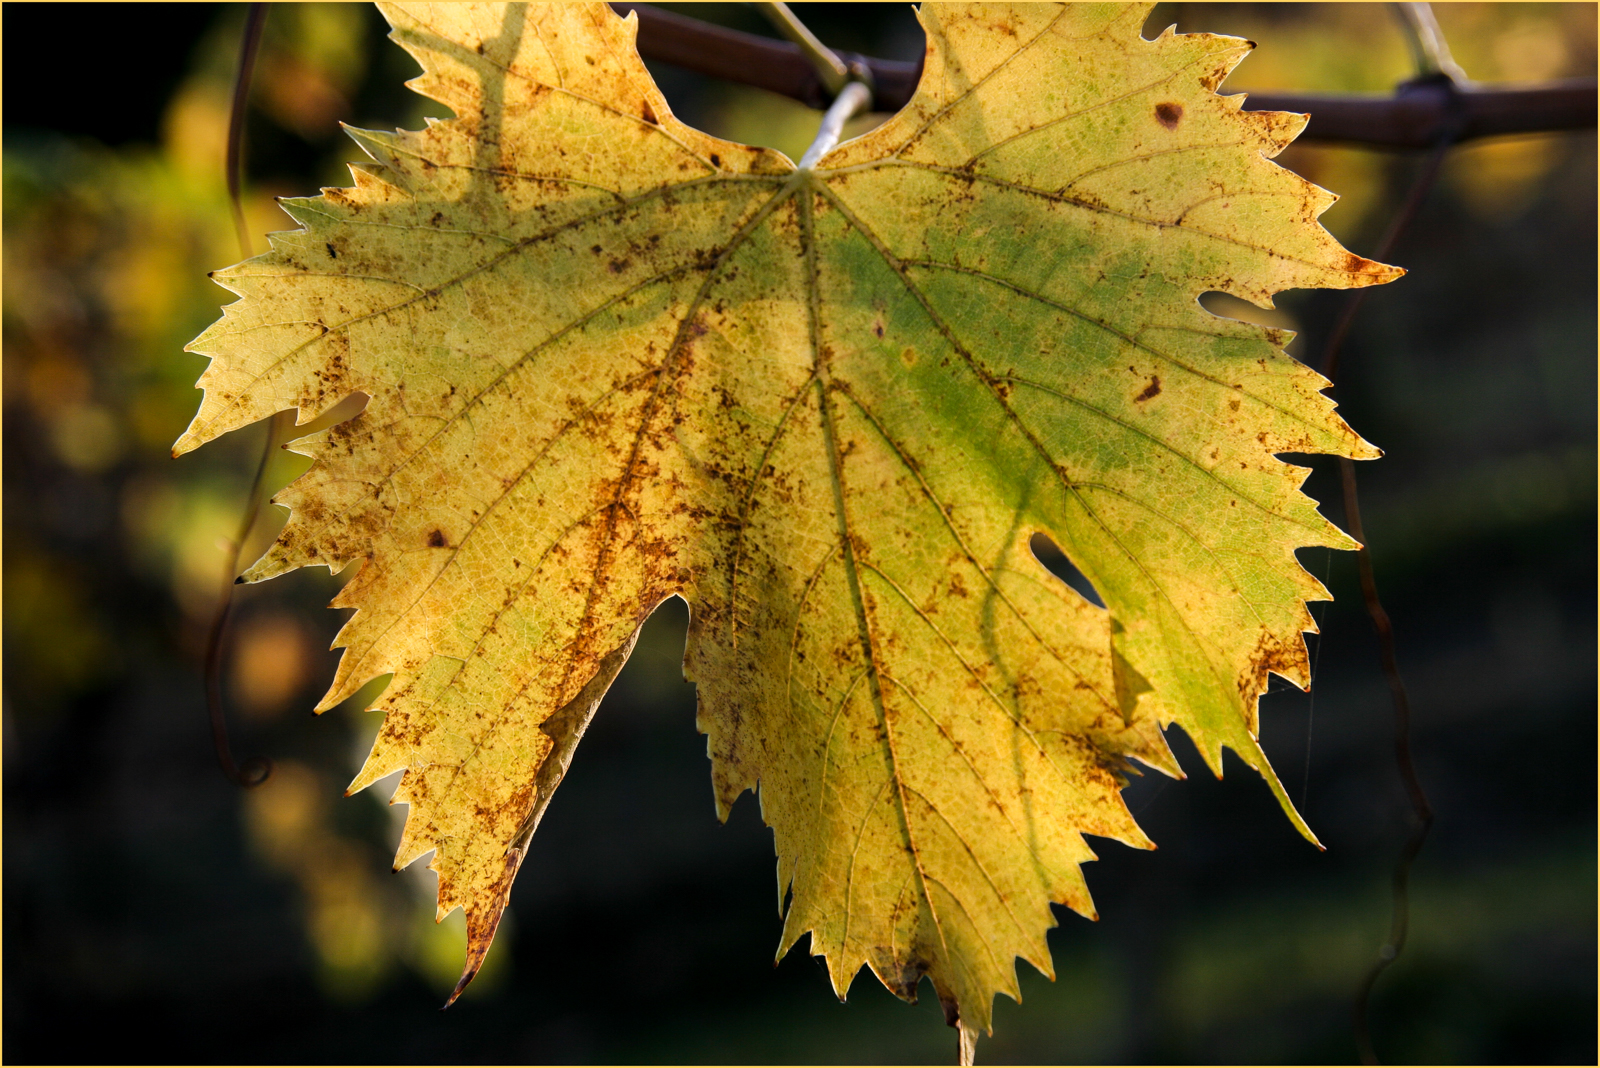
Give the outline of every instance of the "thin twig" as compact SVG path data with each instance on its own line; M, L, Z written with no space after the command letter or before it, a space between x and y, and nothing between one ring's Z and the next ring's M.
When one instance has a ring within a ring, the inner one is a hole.
M253 787L265 782L272 772L271 762L261 757L250 758L241 766L234 761L229 740L222 695L222 657L227 624L230 616L240 554L260 512L261 485L288 413L276 413L269 422L263 452L249 491L247 508L231 550L218 605L209 631L203 670L205 695L216 757L225 776L240 787ZM226 159L228 192L242 257L248 259L252 253L241 202L243 139L249 89L268 8L266 3L251 3L246 20L234 90Z
M228 734L222 692L222 657L227 624L230 616L242 548L259 515L264 478L275 444L282 435L286 424L292 425L292 412L275 413L267 425L267 436L262 455L250 488L246 511L232 545L217 608L209 632L204 664L205 691L214 747L219 764L226 777L241 787L259 786L271 776L272 764L266 757L253 757L238 766L233 759Z
M1401 86L1392 96L1271 92L1249 93L1247 109L1310 113L1311 120L1298 142L1333 142L1391 149L1426 149L1439 143L1441 130L1460 113L1460 127L1453 136L1456 143L1492 136L1594 128L1597 121L1597 81L1593 77L1522 86L1461 86L1454 94L1428 82ZM729 29L631 1L611 4L621 14L636 12L640 21L638 45L641 55L713 77L768 90L822 110L834 97L817 71L794 44ZM853 72L857 65L870 74L874 112L897 111L910 100L920 77L921 65L833 50Z
M1437 178L1445 158L1455 142L1446 140L1439 143L1424 164L1409 192L1406 200L1390 224L1373 257L1380 261L1386 260L1402 232L1409 224ZM1337 384L1342 347L1354 318L1372 292L1371 288L1363 288L1352 293L1345 303L1329 335L1322 359L1322 375Z
M1401 2L1390 5L1395 12L1413 56L1414 66L1419 76L1444 75L1460 88L1466 86L1471 80L1455 60L1429 3L1423 2Z
M226 170L227 185L236 233L243 257L247 259L251 256L250 240L242 209L241 192L243 146L248 96L268 7L267 3L251 3L247 14L232 102L227 145Z
M1409 738L1411 715L1408 693L1399 670L1392 623L1378 596L1371 556L1360 513L1354 461L1340 457L1345 522L1351 536L1358 542L1357 563L1365 606L1378 637L1381 665L1393 699L1396 762L1407 790L1417 822L1393 871L1391 932L1360 985L1353 1007L1353 1023L1358 1050L1363 1064L1379 1064L1371 1038L1368 1014L1370 995L1380 974L1403 952L1409 929L1409 872L1432 826L1434 815L1412 761ZM1455 143L1449 126L1418 174L1406 198L1373 255L1380 261L1387 260L1437 179L1446 156ZM1350 296L1330 335L1322 360L1322 375L1336 382L1341 349L1353 320L1369 291L1363 288Z
M1352 536L1362 544L1358 551L1358 566L1364 601L1379 639L1380 658L1394 707L1394 752L1417 822L1391 875L1393 901L1390 934L1362 981L1355 1002L1353 1019L1358 1049L1363 1065L1379 1064L1371 1037L1368 1015L1370 996L1378 977L1404 951L1409 929L1409 872L1434 822L1433 811L1415 770L1410 747L1410 708L1408 694L1398 667L1392 624L1378 597L1370 555L1360 517L1353 460L1341 456L1340 461L1346 523Z
M832 96L837 96L849 81L850 73L845 63L813 34L785 3L776 0L758 5L772 24L802 52Z

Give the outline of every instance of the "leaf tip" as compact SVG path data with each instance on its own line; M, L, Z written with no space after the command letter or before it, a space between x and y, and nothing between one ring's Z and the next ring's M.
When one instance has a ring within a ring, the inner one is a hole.
M1343 273L1350 279L1344 288L1352 288L1388 284L1404 276L1407 272L1404 268L1379 262L1353 253L1346 252Z
M444 1004L439 1008L441 1012L448 1010L457 1000L477 973L478 968L476 963L470 961L462 976Z
M1289 797L1279 778L1267 762L1264 754L1257 745L1253 754L1240 753L1247 761L1252 763L1265 780L1269 788L1294 827L1307 841L1320 851L1326 852L1326 848L1318 839ZM1259 758L1259 763L1253 763L1252 757Z
M472 929L478 926L469 922L469 935L467 955L462 974L440 1011L448 1010L459 998L478 973L493 939L494 931L498 925L499 917L498 913L492 917L487 926L487 932Z

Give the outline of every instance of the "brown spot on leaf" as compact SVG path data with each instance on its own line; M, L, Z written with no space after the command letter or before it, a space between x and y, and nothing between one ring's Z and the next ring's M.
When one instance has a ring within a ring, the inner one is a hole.
M1159 376L1152 375L1148 383L1143 391L1135 397L1135 402L1142 402L1150 399L1160 394L1161 390L1161 386Z
M1286 641L1264 632L1259 636L1256 647L1250 655L1247 666L1238 679L1238 688L1248 705L1252 705L1254 698L1266 689L1266 677L1268 673L1275 673L1300 685L1307 668L1304 640L1297 636Z
M427 538L427 544L431 547L445 547L447 542L441 530L436 528L430 532Z
M643 101L641 104L641 117L644 122L652 125L656 125L658 120L648 101Z
M1183 106L1176 102L1163 102L1156 105L1155 110L1155 115L1159 123L1168 130L1172 130L1176 128L1183 115Z

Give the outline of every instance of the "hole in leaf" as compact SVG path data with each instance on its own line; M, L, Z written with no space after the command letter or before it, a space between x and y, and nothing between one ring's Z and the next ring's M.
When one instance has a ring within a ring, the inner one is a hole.
M678 118L690 126L735 142L778 149L798 161L815 136L823 112L766 90L726 82L648 57L644 62ZM812 3L797 12L809 29L833 49L915 64L921 58L925 42L923 32L910 5ZM679 9L679 13L731 29L781 41L776 29L750 5L698 4ZM885 120L889 114L875 112L855 117L846 125L841 141L861 135Z
M1257 325L1300 332L1301 327L1297 317L1280 305L1272 308L1261 308L1249 301L1225 292L1214 290L1202 293L1198 299L1201 306L1214 315Z
M1030 541L1030 548L1036 558L1057 577L1095 606L1105 608L1105 602L1093 585L1054 542L1046 534L1034 533Z

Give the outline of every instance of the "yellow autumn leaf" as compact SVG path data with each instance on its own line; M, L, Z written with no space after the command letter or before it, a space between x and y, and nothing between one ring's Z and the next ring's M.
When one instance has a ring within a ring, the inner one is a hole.
M1179 723L1218 775L1225 745L1258 770L1307 836L1257 743L1256 703L1270 671L1306 686L1307 601L1327 594L1294 560L1295 548L1355 544L1318 514L1279 452L1375 456L1319 392L1327 381L1282 353L1287 334L1210 315L1196 297L1215 289L1264 305L1283 288L1368 286L1401 273L1345 252L1315 220L1334 198L1269 161L1302 129L1304 117L1244 111L1213 91L1251 45L1208 35L1139 36L1149 6L930 5L923 79L909 106L870 134L803 161L714 138L677 122L635 52L635 25L601 5L391 4L383 10L424 72L412 85L456 113L417 132L349 131L375 162L355 169L356 186L283 203L302 229L272 236L272 251L214 276L241 298L190 348L212 356L201 409L176 452L290 407L304 424L356 391L372 398L360 416L296 444L316 465L277 499L292 511L280 541L245 576L254 582L309 564L359 568L334 605L358 609L337 638L346 651L323 710L385 673L384 726L352 791L404 769L394 800L411 806L396 865L435 850L440 915L462 906L470 929L466 982L485 955L529 838L644 619L668 596L691 605L685 672L697 683L719 814L753 788L778 846L783 952L808 933L842 997L862 963L906 999L926 974L965 1038L989 1027L994 993L1018 996L1015 957L1048 972L1052 901L1094 915L1081 872L1089 834L1149 847L1119 796L1131 760L1179 776L1161 729ZM1104 598L1098 608L1050 575L1028 549L1035 532L1053 538Z

